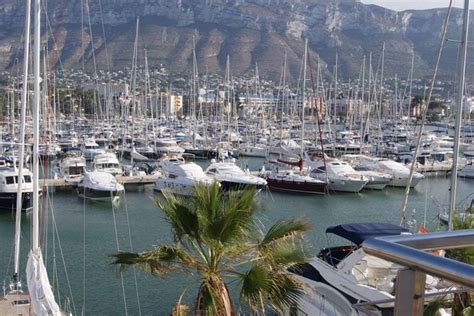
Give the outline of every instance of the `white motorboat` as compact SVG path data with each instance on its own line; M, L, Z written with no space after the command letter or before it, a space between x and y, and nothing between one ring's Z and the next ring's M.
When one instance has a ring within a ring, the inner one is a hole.
M154 190L163 192L166 191L179 195L188 196L193 196L195 187L197 184L207 186L211 186L215 181L215 180L206 175L200 166L193 162L186 163L178 163L174 164L170 163L165 165L163 169L164 177L157 179L154 186Z
M357 155L348 154L341 157L341 159L349 163L358 173L362 175L368 179L368 182L363 189L382 190L391 182L392 176L391 174L370 170L368 167L358 165L353 163L352 157L357 157Z
M246 186L252 186L259 190L260 190L267 185L267 181L264 179L244 171L236 165L234 161L217 162L213 160L210 166L206 169L205 173L212 178L218 181L222 186L223 190L237 190L241 189Z
M370 171L368 167L360 166L353 169L363 176L369 180L363 189L382 190L392 181L393 176L387 173L380 172L371 170Z
M57 144L53 143L48 143L46 144L40 144L39 147L39 156L43 159L54 159L58 156L61 151L61 147Z
M92 165L92 169L95 171L101 171L109 173L115 176L118 175L122 174L122 169L117 157L114 153L108 152L107 153L96 155L93 160Z
M78 185L77 191L79 196L90 200L99 201L114 201L118 199L124 191L124 187L122 184L118 183L115 177L109 173L100 171L94 171L92 172L86 172L83 178Z
M178 146L177 142L173 139L159 138L161 139L156 139L154 143L155 148L155 152L158 156L169 155L176 155L184 153L185 150L179 146Z
M392 176L389 186L400 187L406 187L409 179L410 169L402 164L386 158L376 158L363 155L353 155L354 160L353 160L357 167L364 167L369 170L376 171L388 174ZM423 175L417 172L414 172L413 177L411 184L412 188L416 186L424 177Z
M96 155L104 154L105 150L102 148L96 143L94 139L90 138L86 139L85 138L82 148L83 154L86 160L93 160Z
M402 267L388 261L366 254L360 245L368 238L398 235L408 233L407 229L393 224L362 223L358 224L346 224L329 227L325 232L334 234L352 242L352 245L325 248L321 249L320 253L308 263L292 267L288 270L295 275L303 284L304 294L298 306L298 315L383 315L393 313L395 298L393 294L397 273ZM427 275L425 294L431 294L425 298L425 305L435 299L437 293L446 293L453 285L434 277Z
M0 209L4 211L15 211L16 203L18 188L18 169L7 163L5 159L0 159ZM23 193L22 200L22 210L30 210L32 206L32 194L33 190L32 181L32 173L28 169L24 168L23 173L22 189Z
M268 154L269 151L267 146L262 144L259 144L255 145L245 145L239 148L238 152L240 156L265 158L269 155Z
M326 161L319 159L312 160L306 160L305 164L311 168L309 176L322 181L328 180L328 190L342 192L351 192L355 193L360 192L369 181L370 180L355 170L346 162L336 159L326 159Z
M60 159L57 165L57 173L59 177L64 179L67 181L78 179L78 180L82 178L86 170L86 160L81 154L77 152L72 151L66 153L65 156Z

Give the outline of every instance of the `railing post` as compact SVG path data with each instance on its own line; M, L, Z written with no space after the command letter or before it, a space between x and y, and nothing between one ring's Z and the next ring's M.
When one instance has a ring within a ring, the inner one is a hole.
M395 315L400 316L413 315L411 316L423 315L424 307L424 297L423 297L425 290L426 278L426 274L422 272L407 268L399 270L396 281L396 290L395 294L396 298L395 309Z

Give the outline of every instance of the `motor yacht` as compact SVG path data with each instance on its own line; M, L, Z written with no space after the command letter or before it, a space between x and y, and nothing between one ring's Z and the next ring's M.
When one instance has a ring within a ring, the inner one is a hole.
M206 175L200 166L193 162L189 162L187 163L169 163L162 167L164 177L157 179L154 186L154 190L163 192L166 191L179 195L186 196L194 196L194 189L197 184L207 186L211 186L215 181L215 180Z
M267 181L264 179L257 176L251 175L249 171L244 171L236 165L236 163L232 160L217 162L213 159L210 165L206 170L205 173L212 178L218 181L222 186L223 190L237 190L242 188L246 186L252 186L259 190L260 190L267 185Z
M104 149L99 147L99 146L95 141L94 139L90 138L86 139L85 138L82 148L83 154L86 160L93 160L96 155L104 154L105 150Z
M258 144L254 145L248 144L247 145L241 146L238 151L238 152L240 156L253 157L265 158L268 156L269 150L267 146L263 144Z
M5 159L0 158L0 209L4 211L15 211L18 187L18 169L10 162ZM33 190L32 181L32 172L24 167L23 172L22 190L23 194L22 201L22 209L27 210L31 209L32 205Z
M371 170L367 167L358 165L353 163L353 157L357 157L357 155L348 154L341 157L341 159L349 163L358 173L362 175L368 179L368 182L363 189L382 190L389 184L392 179L392 175L385 173Z
M314 178L323 181L327 181L329 190L340 192L351 192L356 193L361 191L369 181L369 179L355 170L346 162L336 159L327 159L324 161L320 159L315 159L313 160L306 160L304 164L311 168L309 175Z
M124 187L122 184L118 183L115 177L109 173L101 171L94 171L90 172L85 172L83 179L79 182L77 190L78 196L84 198L91 200L98 201L115 201L120 198L121 195L124 191Z
M303 284L304 294L298 305L298 315L392 315L394 311L395 294L394 290L397 274L401 266L365 253L361 246L364 241L370 238L399 235L409 233L406 228L391 224L364 223L344 224L327 228L326 233L330 233L343 238L353 243L351 245L323 248L316 257L305 264L291 267L289 271L295 275ZM446 293L453 285L434 277L427 275L425 294L431 294L425 297L425 305L437 298L437 293ZM445 298L450 296L445 294Z
M363 155L357 155L354 160L357 167L364 167L369 170L376 171L388 174L392 176L389 186L400 187L406 187L409 179L410 169L402 164L386 158L376 158ZM424 177L423 175L417 172L414 172L413 177L411 184L412 188L416 186Z
M176 155L184 153L185 150L179 146L178 146L177 142L173 139L163 138L158 138L160 139L156 139L154 144L155 146L155 152L158 156L169 155Z
M118 175L122 174L122 169L117 157L114 153L108 152L107 153L96 155L93 160L92 165L92 169L95 171L101 171L109 173L115 176Z
M73 151L72 150L65 153L63 157L61 158L57 164L56 172L59 177L67 181L76 180L74 179L80 180L83 176L86 170L86 161L81 152Z

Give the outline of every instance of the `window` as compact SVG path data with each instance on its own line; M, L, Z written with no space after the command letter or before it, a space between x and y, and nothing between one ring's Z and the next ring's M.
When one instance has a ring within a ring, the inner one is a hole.
M8 177L6 177L6 184L14 184L15 182L14 177L10 176Z
M27 183L31 183L32 181L31 176L29 175L25 175L24 178L24 182Z
M216 173L217 170L215 169L211 169L207 172L212 173Z

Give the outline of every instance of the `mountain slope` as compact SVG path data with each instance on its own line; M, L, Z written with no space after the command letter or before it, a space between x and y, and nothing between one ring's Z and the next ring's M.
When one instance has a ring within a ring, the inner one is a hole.
M315 63L319 53L322 63L328 65L325 72L331 74L338 53L338 74L343 77L358 77L363 57L373 53L372 62L375 69L379 63L382 46L385 41L386 53L385 73L388 77L397 73L402 77L406 77L410 68L411 58L415 54L416 70L415 76L420 77L429 74L433 64L446 11L442 9L396 12L372 5L365 5L355 0L114 0L90 1L89 10L85 0L48 0L47 5L48 28L53 31L49 35L50 66L55 67L81 68L83 60L88 70L92 70L94 58L99 69L120 69L131 65L135 32L136 16L140 17L139 63L143 65L144 49L147 49L150 67L162 65L174 73L191 72L193 36L195 38L197 55L200 72L224 73L227 54L229 55L233 75L240 75L254 68L257 62L261 74L278 81L286 50L290 72L294 78L298 76L305 37L309 39L311 51L311 61ZM15 69L17 60L21 60L22 48L21 38L23 31L24 7L15 0L3 0L0 6L0 69ZM456 65L457 47L456 43L448 43L441 70L445 74L452 74ZM455 9L450 24L450 38L459 38L461 20L461 10Z

